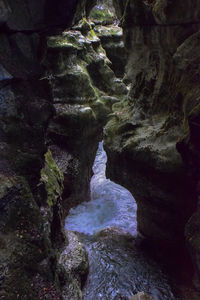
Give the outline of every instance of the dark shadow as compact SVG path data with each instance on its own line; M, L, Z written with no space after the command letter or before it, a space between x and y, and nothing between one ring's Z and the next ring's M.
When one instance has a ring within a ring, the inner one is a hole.
M45 2L44 16L45 20L49 27L60 27L65 28L71 25L76 9L78 2L78 0L56 0L58 1L53 0L49 0Z

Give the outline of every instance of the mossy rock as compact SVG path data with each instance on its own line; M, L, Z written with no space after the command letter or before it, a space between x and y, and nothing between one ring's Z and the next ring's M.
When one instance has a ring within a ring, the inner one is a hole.
M63 181L64 179L63 174L58 167L55 162L53 158L50 150L49 149L45 155L45 165L43 169L41 171L41 181L45 186L46 191L47 195L47 202L50 207L54 205L56 202L58 197L61 197L63 189Z
M61 137L63 142L69 144L68 147L73 148L77 143L80 139L80 136L85 137L91 134L91 132L95 132L99 127L95 113L90 106L78 105L57 104L56 107L57 114L55 118L51 122L49 128L49 134L57 144L58 143L57 138L59 141Z
M85 66L84 61L78 60L76 65L71 66L71 68L67 70L67 65L64 72L54 77L52 84L54 99L61 102L66 103L82 104L87 103L90 101L95 101L97 98L97 94L95 89L91 81L91 79Z
M34 199L27 181L23 177L11 176L7 177L0 177L1 184L1 203L0 207L1 215L0 229L1 227L0 242L0 270L2 277L0 296L4 299L38 299L38 291L34 289L34 285L31 285L32 279L38 272L42 279L43 275L48 280L53 279L52 271L50 271L48 257L52 250L49 238L49 232L44 231L44 225L40 210ZM46 258L46 267L48 270L43 269L40 264Z
M105 123L107 119L107 117L111 111L111 110L112 109L107 106L106 105L102 100L103 99L99 100L98 100L91 105L92 108L95 113L96 119L100 122L101 122Z
M108 25L113 23L115 19L115 16L109 10L109 9L97 6L93 8L93 9L90 13L89 18L95 22L98 22L103 24L104 25Z

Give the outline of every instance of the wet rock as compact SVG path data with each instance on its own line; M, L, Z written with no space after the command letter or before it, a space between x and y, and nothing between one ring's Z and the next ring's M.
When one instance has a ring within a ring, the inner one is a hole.
M152 297L148 295L143 292L141 292L131 297L130 300L153 300L153 298Z
M155 296L155 299L176 299L171 290L167 276L161 270L157 263L149 258L141 249L138 249L133 237L118 229L110 227L108 230L103 230L98 234L89 239L89 244L87 241L87 237L85 237L90 264L90 270L87 281L83 290L84 299L88 300L103 297L109 300L133 299L129 296L142 290ZM142 295L138 294L142 298L135 298L137 299L143 299Z
M88 274L89 270L88 258L86 250L83 244L79 240L75 233L69 231L67 234L69 242L68 246L64 248L60 256L59 263L61 269L64 269L65 273L63 280L62 297L67 300L68 299L80 300L83 299L81 289L84 284Z
M61 254L59 262L67 271L69 273L73 274L74 278L79 282L80 288L84 283L87 277L88 271L89 273L88 255L85 246L79 241L78 236L74 233L68 230L67 234L69 243L68 245Z

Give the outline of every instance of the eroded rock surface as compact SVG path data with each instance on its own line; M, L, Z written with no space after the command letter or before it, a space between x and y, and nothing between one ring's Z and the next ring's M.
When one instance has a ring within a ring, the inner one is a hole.
M111 110L113 103L118 102L127 95L127 89L120 79L116 78L114 73L110 67L110 62L106 55L105 51L102 47L101 42L93 29L91 24L84 18L78 25L58 36L49 36L47 42L48 48L45 63L48 69L46 76L49 80L52 88L53 97L53 101L56 113L55 117L51 120L48 130L48 136L54 157L64 174L64 191L63 196L67 214L67 209L89 199L90 196L89 185L92 174L92 166L103 127ZM60 161L60 155L64 157ZM64 164L59 162L65 160Z
M168 250L175 247L184 248L184 227L189 218L185 232L196 270L198 286L200 274L199 234L200 230L198 201L200 177L199 167L199 31L200 9L197 0L173 2L169 0L139 1L114 1L116 12L124 28L125 45L128 51L128 66L125 80L132 83L128 99L119 102L126 94L127 90L124 84L116 78L100 42L103 38L99 30L95 33L93 26L84 19L78 24L79 20L89 14L96 1L83 0L39 1L0 0L0 160L0 215L0 252L1 284L0 295L1 299L61 299L66 296L67 291L73 291L74 279L65 269L61 268L58 262L62 247L66 247L67 239L62 230L63 226L62 221L67 209L88 197L91 168L101 128L105 122L114 102L113 116L107 127L106 146L109 158L109 174L115 181L119 181L130 189L138 202L138 219L140 232L155 245L158 251L166 245ZM70 298L81 299L80 287L83 279L76 277L77 286ZM63 32L71 23L75 25L70 31ZM117 40L117 49L121 51L119 46L121 42ZM114 40L117 35L108 33ZM112 52L107 43L107 53ZM123 62L115 72L120 72Z
M134 196L138 205L138 229L158 252L168 249L167 254L175 252L171 249L179 248L178 253L182 255L185 241L184 234L185 225L197 206L199 174L198 154L199 102L199 28L200 16L196 1L183 3L179 0L174 3L166 0L160 1L130 1L121 6L117 0L115 4L118 14L122 16L125 44L128 51L128 59L126 81L132 83L128 98L120 103L114 105L114 113L106 128L105 148L108 154L108 164L107 173L112 179L128 188ZM196 267L199 271L199 252L198 248L199 226L197 219L198 212L189 221L186 231L187 238Z
M1 0L0 5L0 116L0 180L1 184L0 199L1 228L0 241L0 259L1 277L0 298L9 300L22 299L82 299L81 288L87 272L85 265L84 270L63 268L59 263L60 254L69 241L63 231L63 221L68 209L83 200L89 199L89 183L92 173L91 169L102 128L113 103L119 101L127 92L125 85L115 77L99 39L88 22L84 18L78 25L78 21L89 13L95 2L74 0L57 2L53 1L19 1ZM72 30L63 32L70 24L77 24ZM70 253L66 258L62 252L61 257L69 262L72 257ZM80 250L79 257L86 260L86 253Z
M105 50L108 57L112 63L111 67L117 77L122 78L124 77L125 72L125 68L127 60L127 53L125 47L124 48L123 35L122 28L116 25L112 24L113 25L105 26L101 25L95 26L95 31L97 35L100 39L102 45Z

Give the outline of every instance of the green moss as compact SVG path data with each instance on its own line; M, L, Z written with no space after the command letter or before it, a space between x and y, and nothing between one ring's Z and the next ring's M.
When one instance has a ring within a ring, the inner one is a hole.
M78 42L78 38L75 38L74 36L67 34L69 35L62 34L64 35L57 36L53 36L48 38L47 45L48 43L48 48L75 48L79 50L83 48L82 47L80 43Z
M97 40L95 41L99 41L99 39L94 30L92 28L88 33L87 38L92 41Z
M79 29L83 35L86 35L88 32L89 31L93 28L92 27L91 25L85 17L83 17L80 21L78 25L79 27Z
M92 104L91 103L92 110L93 110L95 114L95 118L101 123L102 121L104 124L107 119L108 114L110 113L110 109L107 107L106 106L101 100L97 100L97 101Z
M112 117L106 125L106 133L108 133L108 137L110 134L110 136L114 136L117 132L118 128L118 119L113 117Z
M88 85L88 95L90 91L91 97L88 97L89 102L93 102L99 98L99 94L98 91L93 84L91 80L91 78L87 70L86 65L84 62L79 60L78 64L82 71L86 76L88 82L86 83L88 84L84 84L84 86L85 90ZM89 55L85 57L85 59L87 62L88 63L92 62L92 57ZM80 79L79 82L81 82Z
M53 158L50 150L49 149L45 155L45 165L44 167L41 171L41 182L45 184L45 188L47 193L47 202L49 206L51 206L56 203L55 202L57 198L61 196L63 189L63 181L64 179L63 174L58 167L55 162Z
M108 24L112 23L114 19L112 14L108 11L110 10L104 9L98 9L96 8L92 10L89 17L91 18L89 19L96 20L103 23L104 24Z

